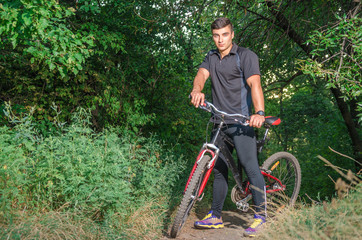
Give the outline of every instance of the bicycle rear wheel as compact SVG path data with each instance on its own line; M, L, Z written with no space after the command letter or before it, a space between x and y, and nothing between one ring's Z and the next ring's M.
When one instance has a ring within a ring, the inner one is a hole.
M179 207L178 208L174 222L172 226L170 236L174 239L179 234L188 217L193 206L197 199L197 195L199 191L201 184L207 169L207 165L212 157L205 155L201 159L197 167L194 172L194 173L184 194L183 198Z
M297 159L291 154L287 152L278 152L269 157L262 165L262 169L271 175L277 178L281 181L281 185L275 180L269 177L265 177L265 182L268 190L275 191L267 195L268 207L269 212L273 213L279 211L288 205L293 206L298 196L300 190L301 182L301 171L299 163Z

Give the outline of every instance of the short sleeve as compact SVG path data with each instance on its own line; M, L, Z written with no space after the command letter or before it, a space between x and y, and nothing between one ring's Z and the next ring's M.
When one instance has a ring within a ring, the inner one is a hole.
M199 67L200 68L204 68L208 70L210 73L210 56L211 50L206 56L204 60Z
M255 53L250 50L248 50L242 53L242 59L241 63L245 78L246 79L253 75L261 75L259 65L259 61L258 57Z

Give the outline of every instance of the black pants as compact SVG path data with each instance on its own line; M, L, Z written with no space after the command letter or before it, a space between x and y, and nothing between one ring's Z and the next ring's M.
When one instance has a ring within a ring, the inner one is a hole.
M228 125L222 131L229 136L233 140L238 158L250 182L252 195L255 206L255 210L257 214L266 216L265 184L264 179L259 167L257 156L256 140L254 130L252 127L247 127L240 125ZM216 217L220 217L221 213L228 190L228 167L221 153L215 164L214 169L213 200L211 209ZM228 145L230 152L232 152L232 146Z

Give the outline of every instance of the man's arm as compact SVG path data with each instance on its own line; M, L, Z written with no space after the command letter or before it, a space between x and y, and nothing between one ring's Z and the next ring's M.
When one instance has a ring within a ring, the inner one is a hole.
M252 75L247 79L247 83L251 89L251 93L253 104L255 111L255 112L262 111L264 112L264 98L262 89L261 84L260 75ZM264 122L265 121L265 117L258 114L253 114L250 119L250 121L249 125L253 127L257 127L260 128Z
M201 104L202 105L204 104L205 96L201 91L203 90L205 83L209 76L210 75L208 70L204 68L199 68L199 69L195 77L193 84L193 89L190 95L192 96L191 103L196 107L197 107Z

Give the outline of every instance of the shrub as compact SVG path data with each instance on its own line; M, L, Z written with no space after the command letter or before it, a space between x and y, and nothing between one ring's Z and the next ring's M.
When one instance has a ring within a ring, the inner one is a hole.
M154 136L147 138L140 136L136 137L125 133L119 134L120 130L116 128L110 128L98 133L94 132L90 127L90 111L80 108L73 116L72 123L68 125L57 124L59 131L47 136L40 134L33 122L30 114L20 118L11 115L10 110L7 114L13 125L0 127L0 204L1 221L5 224L10 221L12 215L19 210L24 210L29 213L40 214L46 212L77 212L94 220L105 223L109 226L123 226L118 222L125 220L131 212L135 212L146 203L158 199L164 199L171 195L172 188L182 168L183 163L179 157L164 149L163 144ZM166 199L161 207L167 209L167 203Z

